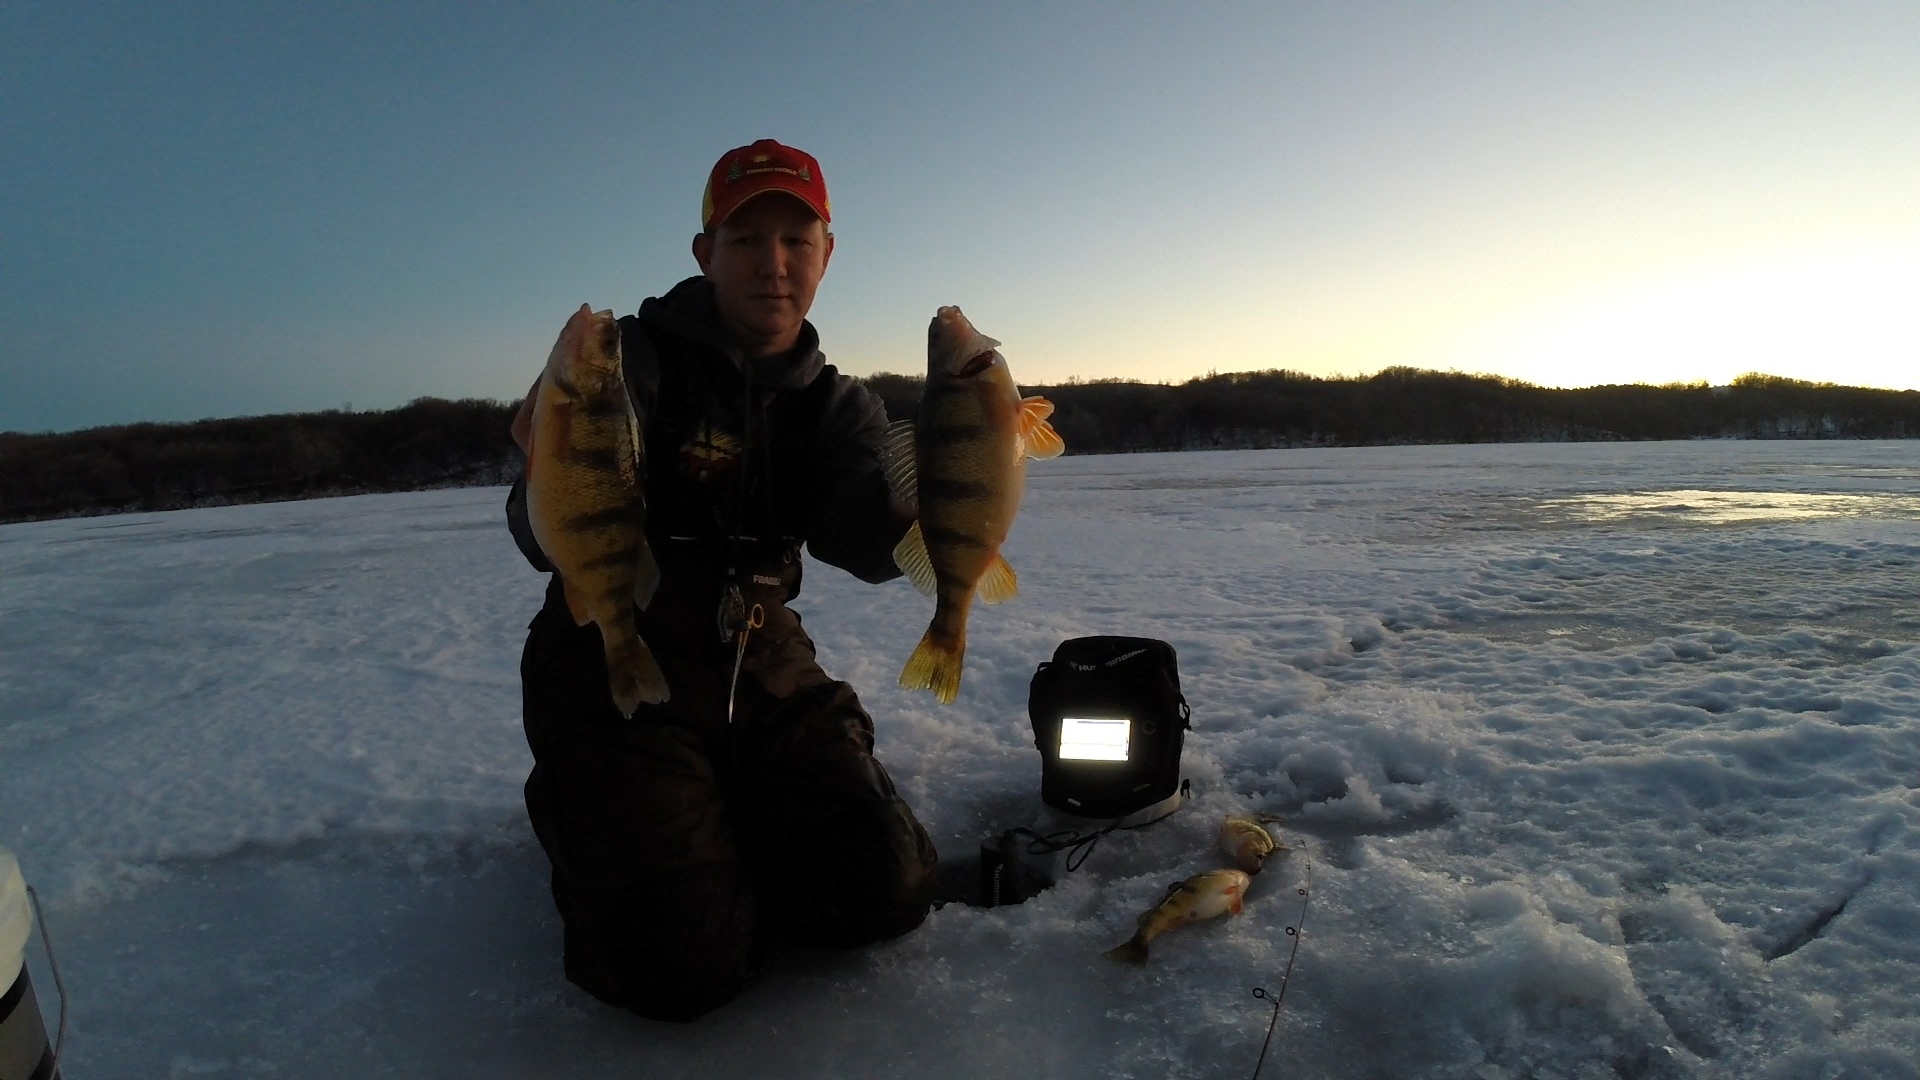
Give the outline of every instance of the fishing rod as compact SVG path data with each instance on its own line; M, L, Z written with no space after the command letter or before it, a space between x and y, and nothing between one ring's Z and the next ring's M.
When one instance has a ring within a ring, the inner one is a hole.
M1253 988L1252 994L1255 998L1271 1001L1272 1013L1258 1060L1251 1079L1258 1080L1273 1037L1284 996L1288 987L1300 944L1311 895L1312 877L1312 866L1310 852L1303 848L1302 855L1305 862L1305 874L1303 883L1297 890L1302 905L1299 917L1294 926L1285 927L1285 933L1294 939L1277 993L1270 994L1262 987Z

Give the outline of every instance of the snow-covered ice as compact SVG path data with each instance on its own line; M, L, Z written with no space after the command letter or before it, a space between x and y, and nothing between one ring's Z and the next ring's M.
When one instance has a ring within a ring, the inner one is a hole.
M1038 761L1025 719L1026 680L1061 638L1096 632L1162 636L1177 646L1195 723L1184 760L1197 800L1159 827L1108 837L1080 872L1020 908L943 908L908 938L853 954L795 954L740 1000L692 1026L653 1024L601 1006L563 981L544 865L518 800L529 757L519 729L517 649L544 583L513 551L491 488L10 525L0 529L0 836L44 895L74 1005L66 1071L72 1079L167 1076L1230 1077L1250 1074L1270 1012L1249 990L1277 986L1306 857L1316 886L1268 1077L1920 1077L1920 441L1419 447L1078 457L1038 463L1007 553L1023 585L1016 602L976 611L962 698L946 708L893 682L931 607L903 581L874 588L812 563L800 602L827 669L859 687L879 726L879 754L947 854L1037 816ZM1219 864L1210 841L1222 813L1277 812L1298 852L1258 878L1243 916L1164 937L1140 972L1101 959L1170 881Z

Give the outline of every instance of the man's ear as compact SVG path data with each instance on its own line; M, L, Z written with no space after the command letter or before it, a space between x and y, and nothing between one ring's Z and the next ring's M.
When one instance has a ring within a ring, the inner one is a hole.
M710 265L713 248L713 239L711 233L701 232L692 237L691 251L703 275L710 275Z
M827 266L830 262L834 250L835 242L835 238L833 233L830 231L826 233L822 264L822 273L826 270Z

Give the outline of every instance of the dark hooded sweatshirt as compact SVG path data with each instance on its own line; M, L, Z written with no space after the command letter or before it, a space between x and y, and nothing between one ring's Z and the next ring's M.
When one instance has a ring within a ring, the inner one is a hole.
M887 420L883 404L860 384L825 362L812 323L804 323L798 343L786 354L747 362L721 331L710 283L694 276L620 320L626 382L646 435L648 537L663 564L691 545L733 553L736 535L744 558L806 546L813 556L873 583L899 576L890 554L907 526L891 514L878 455ZM515 485L508 504L509 525L521 550L537 569L551 571L527 524L523 480Z
M610 699L597 626L575 626L556 576L529 633L521 664L526 732L536 763L525 788L529 816L553 867L553 892L567 932L564 951L568 978L609 1002L653 1018L688 1019L730 998L755 977L771 943L853 946L907 932L926 915L935 861L933 845L872 754L873 724L850 687L824 674L790 601L800 590L802 544L818 559L876 583L898 575L890 554L907 526L891 513L878 453L887 419L879 399L823 361L811 324L788 354L747 363L722 333L707 280L693 277L620 321L625 375L644 434L648 536L662 575L637 627L667 677L671 698L623 719ZM718 629L722 598L730 581L764 612L764 625L748 634L730 719L736 641ZM523 479L508 497L508 523L523 553L537 569L551 570L528 527Z

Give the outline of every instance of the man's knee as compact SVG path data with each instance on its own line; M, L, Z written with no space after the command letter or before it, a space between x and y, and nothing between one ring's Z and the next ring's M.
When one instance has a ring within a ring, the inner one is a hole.
M847 860L836 869L831 859L826 861L827 880L815 874L801 881L813 895L817 903L798 905L803 916L810 912L817 921L793 938L797 943L852 947L901 936L920 926L929 912L938 860L931 839L904 802L896 797L873 809L863 827L850 828L845 836ZM845 888L835 888L835 881L845 882Z
M851 947L899 936L919 926L930 907L937 858L930 839L871 752L871 723L846 684L835 684L791 703L762 730L750 756L759 763L747 785L757 817L781 823L777 835L742 834L756 866L756 879L771 929L784 941L815 947Z

